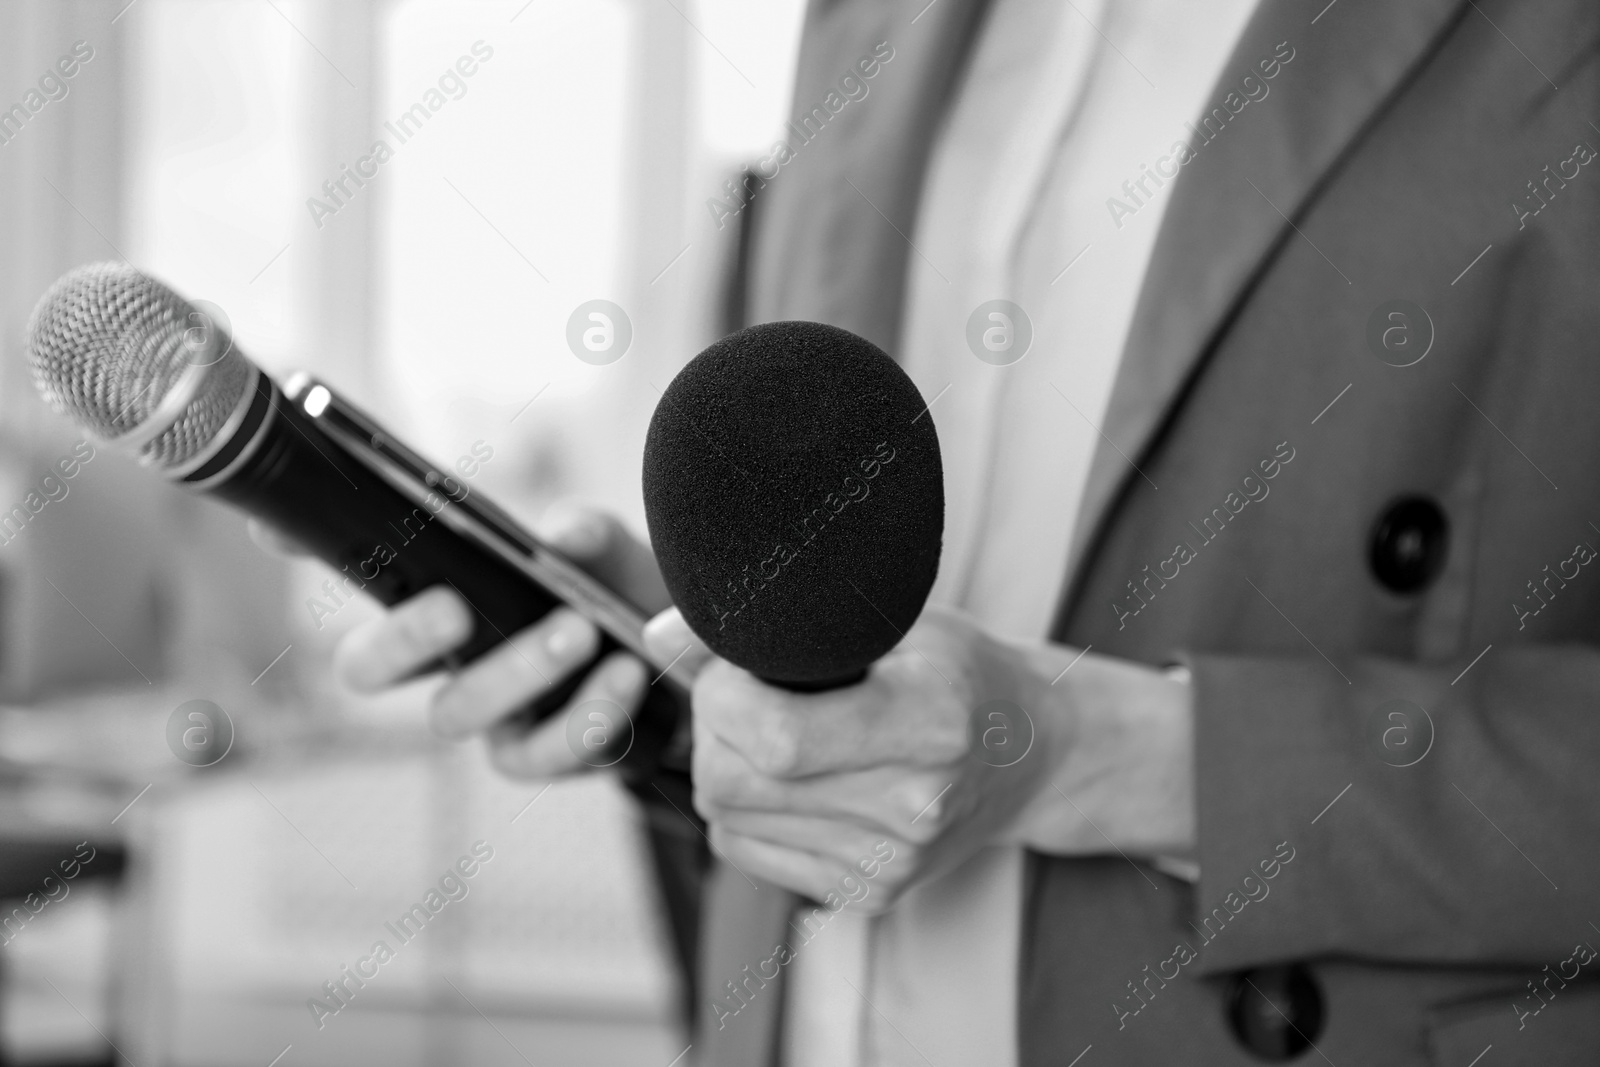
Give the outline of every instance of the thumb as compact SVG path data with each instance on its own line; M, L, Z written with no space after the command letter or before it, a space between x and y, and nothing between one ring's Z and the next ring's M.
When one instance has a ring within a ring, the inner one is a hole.
M311 551L299 542L282 533L275 528L250 516L247 520L247 530L250 537L259 547L269 554L280 557L299 557L312 555Z
M677 608L673 607L659 613L645 625L642 636L650 657L659 669L670 669L672 674L689 682L713 656L688 625Z
M606 512L571 501L559 501L546 510L535 525L536 534L562 553L575 561L589 562L601 559L614 544L621 524Z

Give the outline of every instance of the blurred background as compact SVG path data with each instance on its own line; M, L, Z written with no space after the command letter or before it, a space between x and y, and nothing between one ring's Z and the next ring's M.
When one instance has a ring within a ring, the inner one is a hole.
M491 449L473 483L527 520L560 496L609 506L643 535L638 476L643 436L660 387L728 322L723 293L737 253L737 226L719 227L707 204L774 140L786 116L802 2L792 0L2 0L0 8L0 157L0 509L25 509L0 535L0 1064L669 1064L688 1043L676 1013L678 983L633 801L606 776L548 786L497 779L478 746L438 743L424 728L425 681L381 701L353 699L330 683L331 647L374 607L328 600L320 564L268 558L247 539L243 517L176 491L102 446L58 489L42 480L83 441L39 401L26 369L27 315L47 284L76 263L124 259L223 309L243 350L278 377L312 370L440 462ZM456 899L343 1004L325 990L371 949L473 847L492 851ZM195 769L173 756L166 735L176 708L208 700L232 720L234 744L217 764ZM576 358L565 341L569 316L595 298L620 305L633 330L623 358L599 367ZM391 152L359 186L344 176L382 139ZM421 102L427 119L389 130Z

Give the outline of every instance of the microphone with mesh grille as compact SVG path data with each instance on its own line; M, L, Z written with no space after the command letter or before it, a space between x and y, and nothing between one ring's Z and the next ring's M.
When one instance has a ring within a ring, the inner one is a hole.
M71 271L43 295L28 327L34 380L48 402L98 440L125 451L173 482L224 501L276 526L383 603L392 604L434 585L449 584L475 613L472 636L442 662L449 667L472 661L565 601L603 627L594 660L542 694L523 715L539 719L564 707L594 664L621 646L641 652L642 614L565 560L473 489L470 496L369 419L320 386L281 389L238 350L224 325L156 280L125 264L96 264ZM637 714L608 737L605 750L624 752L615 766L624 785L656 816L647 820L652 853L678 950L691 953L698 931L699 844L690 796L688 736L684 690L668 671L654 678ZM412 467L398 473L380 461L409 456ZM430 515L429 489L450 498ZM337 411L363 435L353 438L345 424L329 422Z
M470 497L449 477L396 480L372 459L381 445L414 456L368 420L364 424L373 448L347 444L323 426L315 390L286 392L244 356L218 318L132 266L105 262L74 269L43 295L28 326L34 381L47 401L99 441L134 456L140 463L185 488L212 496L272 524L341 573L340 586L357 588L391 605L432 586L449 584L475 613L472 637L442 661L447 667L469 662L548 613L565 597L581 609L604 603L629 606L530 536L476 491ZM559 582L545 586L508 560L502 543L463 534L464 515L476 516L478 528L500 515L500 529ZM651 687L652 728L670 729L676 701L663 685ZM535 716L560 708L588 671L582 669L534 704ZM595 661L619 647L614 626L603 638Z
M843 329L813 322L787 321L752 326L717 341L685 366L665 391L648 426L642 487L653 548L670 593L689 626L714 653L774 684L800 691L850 685L901 639L919 615L938 570L944 516L942 470L938 442L928 406L903 370L877 346Z

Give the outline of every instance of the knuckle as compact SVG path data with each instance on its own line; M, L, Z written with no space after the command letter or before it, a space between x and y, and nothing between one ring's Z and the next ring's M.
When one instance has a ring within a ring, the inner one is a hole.
M715 772L696 783L695 794L698 801L703 801L707 807L718 808L737 805L742 791L733 776Z
M706 823L706 828L710 834L710 843L720 849L726 842L726 830L722 824L723 810L707 792L696 784L693 795L694 810Z
M596 626L574 610L562 607L558 609L536 629L539 649L552 667L559 670L588 659L598 648L599 634Z
M773 777L789 777L798 773L803 765L803 744L800 728L791 716L779 715L762 731L759 742L751 761L754 766L763 773Z
M395 609L387 619L390 640L384 647L398 660L442 651L449 647L455 620L447 602L436 598L430 598L424 601L414 602Z
M949 783L934 783L926 781L915 781L901 791L900 806L906 820L904 831L907 840L914 844L925 844L935 838L945 826Z
M713 738L701 735L698 731L693 735L690 757L692 779L697 788L703 783L709 781L711 773L711 750L715 742Z
M697 814L709 824L715 824L718 814L718 810L715 804L706 795L704 790L697 786L694 790L692 796L692 805Z
M967 718L963 716L957 721L941 721L934 725L928 732L925 739L927 754L934 760L941 763L955 763L964 758L971 747L971 733Z
M469 667L458 675L441 690L441 695L449 699L452 710L461 714L469 713L475 708L490 706L508 709L537 695L545 688L544 683L525 668L520 658L497 655Z
M697 745L693 758L694 797L697 809L705 816L708 808L715 808L733 798L733 784L729 775L724 772L722 761L715 756L712 745Z
M489 760L492 767L496 772L504 777L515 779L526 777L513 753L509 751L505 745L491 745L489 749Z
M562 502L552 507L540 524L542 536L565 554L573 558L587 560L603 555L612 540L615 520L606 512L594 507L571 502Z
M711 733L718 733L720 725L736 712L732 668L723 661L714 660L697 677L692 687L692 705L697 727L703 727Z
M892 899L913 882L914 876L922 867L927 849L920 844L908 842L897 850L896 865L886 866L880 875L880 883Z
M592 653L597 640L590 625L563 607L513 637L508 648L499 650L498 657L503 664L505 674L533 692L553 686Z
M363 640L365 636L359 629L345 635L338 643L334 651L333 666L335 675L344 686L361 693L372 687L373 683L370 679L377 673L373 668L372 653L369 645Z
M694 771L696 795L706 806L726 812L770 808L784 800L784 791L775 787L762 773L734 750L719 742L713 742L703 759L697 754Z
M523 744L520 738L513 737L502 731L493 731L486 738L486 748L490 764L498 773L511 778L521 778L529 776L523 765L522 754Z
M463 683L459 680L452 680L439 688L430 699L428 709L429 723L436 732L449 732L470 706L462 691Z

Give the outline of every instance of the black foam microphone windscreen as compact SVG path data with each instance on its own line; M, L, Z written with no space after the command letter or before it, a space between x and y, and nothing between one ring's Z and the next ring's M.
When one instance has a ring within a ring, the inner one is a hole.
M685 366L663 393L647 432L643 478L646 517L658 563L675 603L691 628L715 654L767 680L795 689L821 689L858 680L870 664L898 643L919 615L938 570L943 524L943 479L938 442L929 408L903 370L877 346L843 329L813 322L789 321L750 326L714 343Z

